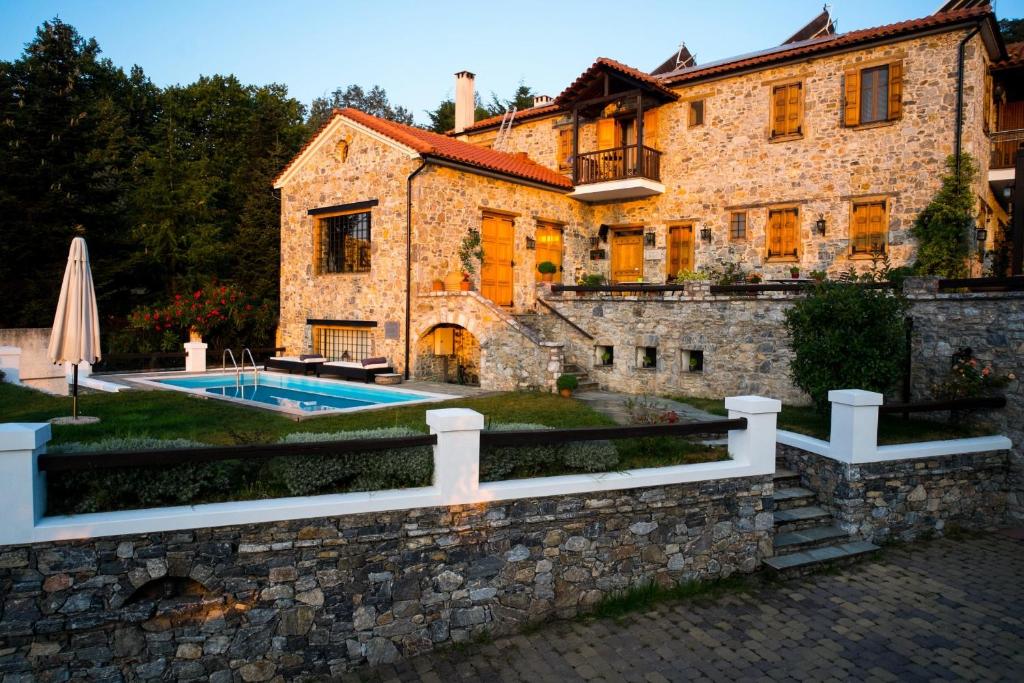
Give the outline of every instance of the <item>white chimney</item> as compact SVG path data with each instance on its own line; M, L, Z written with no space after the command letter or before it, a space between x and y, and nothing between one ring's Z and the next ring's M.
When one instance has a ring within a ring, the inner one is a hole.
M553 99L551 96L545 95L535 95L533 99L533 107L539 107L547 105L551 103Z
M474 123L475 117L475 102L474 83L475 75L467 71L460 71L455 74L456 79L455 98L455 118L454 132L459 133Z

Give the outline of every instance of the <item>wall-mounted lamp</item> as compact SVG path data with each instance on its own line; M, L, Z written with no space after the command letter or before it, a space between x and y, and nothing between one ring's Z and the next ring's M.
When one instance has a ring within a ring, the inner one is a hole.
M815 223L816 232L820 235L825 235L827 225L826 220L823 214L819 214L819 216Z
M988 233L987 229L983 228L978 228L975 234L977 243L983 247L987 243Z
M1013 186L1007 184L1002 190L1002 194L1003 198L1007 200L1011 199L1013 192Z
M705 226L701 228L700 233L702 240L707 241L705 242L710 242L712 238L712 233L711 228L705 225Z
M536 242L535 238L526 235L526 249L530 250L534 250L536 246Z

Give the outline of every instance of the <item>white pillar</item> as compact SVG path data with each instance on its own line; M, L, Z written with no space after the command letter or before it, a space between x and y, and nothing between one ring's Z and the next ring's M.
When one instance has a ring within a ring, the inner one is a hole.
M728 432L728 451L733 460L750 465L754 470L753 474L770 474L775 472L777 416L781 409L781 402L776 399L758 396L734 396L725 398L725 405L730 419L739 418L747 418L747 428L742 430L732 430Z
M20 384L20 361L22 353L20 347L12 346L0 346L0 368L5 374L5 382L16 384Z
M200 342L188 342L183 345L186 353L185 367L186 372L206 372L206 355L208 344Z
M442 504L450 505L477 502L479 498L479 480L480 432L484 427L484 415L472 410L461 408L426 410L426 421L432 434L437 434L437 444L434 448L434 485L438 488Z
M49 423L0 423L0 497L3 501L3 522L0 526L0 545L27 543L33 541L33 529L45 511L45 477L38 469L38 456L45 452L47 443L51 437L51 429Z
M834 458L846 463L865 462L877 452L877 439L879 406L883 404L884 398L882 394L858 389L829 390L828 397L831 404L831 429L830 433L831 451Z

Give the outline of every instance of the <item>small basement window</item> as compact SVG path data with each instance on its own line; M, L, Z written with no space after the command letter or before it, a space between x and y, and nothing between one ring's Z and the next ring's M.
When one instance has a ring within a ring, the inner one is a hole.
M637 352L637 364L639 368L653 370L657 368L657 347L638 347Z
M704 366L704 352L701 350L681 350L681 368L683 372L703 372Z
M599 345L595 347L595 366L612 366L614 363L614 346L608 345Z

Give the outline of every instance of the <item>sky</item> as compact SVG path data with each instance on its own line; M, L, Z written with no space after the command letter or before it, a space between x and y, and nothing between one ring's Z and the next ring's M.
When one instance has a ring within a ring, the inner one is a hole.
M492 91L507 98L521 80L541 94L555 96L601 55L650 71L676 51L683 40L700 64L777 45L821 11L822 0L734 0L717 2L622 0L522 0L486 2L420 1L333 2L154 0L0 0L0 60L17 59L43 20L57 16L76 27L83 36L96 38L105 56L126 69L137 63L158 86L192 82L200 75L233 73L245 84L283 83L303 104L347 84L382 85L392 102L412 109L418 122L427 122L425 112L453 93L455 72L464 69L476 73L476 89L488 100ZM830 4L840 32L929 15L941 0L835 0ZM1024 17L1024 0L996 0L997 17Z

